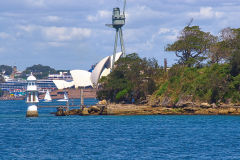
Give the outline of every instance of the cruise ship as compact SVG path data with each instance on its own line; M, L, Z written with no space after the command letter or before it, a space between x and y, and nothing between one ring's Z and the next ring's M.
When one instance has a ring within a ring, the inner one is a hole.
M5 80L5 82L1 83L0 82L0 86L1 90L9 92L11 95L18 96L24 96L27 86L27 81L22 79L11 79L7 76L4 76ZM51 92L51 91L56 90L57 90L57 87L53 81L56 80L64 80L71 81L72 79L71 75L64 74L60 73L61 74L57 74L51 75L51 73L48 77L48 79L43 79L37 80L38 91L41 93L45 93L47 90Z

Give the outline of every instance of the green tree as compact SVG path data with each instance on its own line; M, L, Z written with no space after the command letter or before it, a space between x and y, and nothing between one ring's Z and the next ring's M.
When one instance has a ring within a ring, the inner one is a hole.
M166 51L174 51L177 57L179 57L179 63L185 65L192 66L200 63L207 58L208 57L206 57L210 49L210 46L216 42L216 37L215 37L208 32L204 32L200 30L199 26L186 26L182 31L180 36L179 36L177 41L172 44L168 44Z
M232 57L231 60L230 65L231 63L231 75L236 76L239 74L240 74L240 50L239 50L235 52Z
M229 28L225 28L220 32L220 36L218 36L217 41L217 42L211 45L210 50L209 57L211 61L209 62L214 63L225 62L229 62L235 51L240 49L239 47L240 43L240 30L238 29L232 29L228 27Z
M7 75L11 75L13 70L14 69L10 66L6 65L0 65L0 73L5 72L4 74Z
M1 88L0 89L0 97L4 96L3 95L3 92Z
M116 66L109 76L105 77L100 80L101 88L97 94L99 99L104 99L109 100L113 102L121 102L119 101L131 102L133 97L137 103L145 100L147 95L151 94L156 90L155 78L158 74L159 70L160 70L156 60L154 59L145 59L147 58L142 59L135 53L127 55L125 58L120 58L116 64Z
M0 77L0 83L5 82L4 78L1 74Z
M233 76L237 76L240 72L240 28L235 29L233 28L224 28L221 33L221 37L222 41L218 42L220 43L219 47L220 53L221 51L223 56L224 55L226 60L230 60L231 75Z
M224 41L221 41L217 42L215 44L211 45L209 54L208 55L210 59L210 63L216 63L225 62L229 60L231 56L231 49L229 47L228 42Z
M57 73L56 70L48 66L44 66L40 64L36 65L34 65L30 67L28 67L23 71L21 76L22 78L26 78L28 73L29 75L32 71L33 72L37 79L42 79L47 78L49 74L52 74Z

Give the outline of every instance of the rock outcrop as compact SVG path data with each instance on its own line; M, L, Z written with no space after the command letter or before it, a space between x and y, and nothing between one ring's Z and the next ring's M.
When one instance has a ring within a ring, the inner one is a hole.
M192 102L185 99L186 100L180 100L180 102L173 106L167 105L173 102L167 99L165 100L166 104L165 106L155 106L145 105L123 104L114 104L100 105L92 106L88 108L79 109L75 109L68 111L64 111L60 108L56 114L57 116L74 115L83 115L81 116L90 115L240 115L240 105L217 104L213 103L213 104L206 103Z
M60 107L58 109L56 113L55 111L55 115L58 116L74 115L80 115L84 116L89 115L104 115L106 112L105 108L104 110L105 106L106 105L103 105L99 106L92 106L88 108L86 107L81 108L83 109L77 109L67 110L63 110L66 108Z

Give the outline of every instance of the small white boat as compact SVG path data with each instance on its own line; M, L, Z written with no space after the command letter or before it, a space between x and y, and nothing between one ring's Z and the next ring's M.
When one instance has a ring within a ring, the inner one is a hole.
M47 91L44 98L44 102L52 102L52 99L48 90Z
M66 92L64 94L64 98L62 99L57 100L57 101L62 102L67 102L69 100Z

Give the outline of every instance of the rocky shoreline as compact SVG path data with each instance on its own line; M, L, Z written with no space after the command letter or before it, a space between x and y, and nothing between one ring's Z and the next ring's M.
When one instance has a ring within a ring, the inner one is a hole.
M104 105L92 106L88 108L79 109L75 109L68 111L66 111L60 110L55 113L56 116L77 115L83 115L81 116L88 115L240 115L240 106L226 106L228 105L215 106L207 105L207 104L199 106L195 106L173 107L156 107L148 105L144 105L124 104L108 104Z

